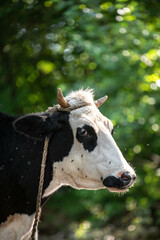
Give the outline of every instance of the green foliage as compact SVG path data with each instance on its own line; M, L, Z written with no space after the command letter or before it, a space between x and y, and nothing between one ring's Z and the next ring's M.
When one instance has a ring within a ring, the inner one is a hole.
M65 93L73 89L90 87L95 89L95 94L97 98L107 94L109 98L108 102L102 106L101 111L112 120L115 126L115 132L114 136L124 155L136 169L137 179L135 186L126 195L118 197L104 190L95 192L71 190L67 188L56 193L45 208L44 217L50 221L59 229L56 218L65 226L67 218L70 226L72 222L82 222L86 219L94 227L101 227L112 221L116 223L116 218L120 219L127 225L141 226L160 225L160 118L159 110L160 106L160 21L159 16L160 2L155 0L131 0L112 0L108 1L96 0L89 1L85 0L74 1L70 0L48 0L44 1L28 0L13 0L1 2L0 13L0 27L1 31L0 44L0 102L2 111L14 114L19 114L45 110L49 106L56 102L56 95L57 87L61 87ZM79 225L81 230L87 225Z

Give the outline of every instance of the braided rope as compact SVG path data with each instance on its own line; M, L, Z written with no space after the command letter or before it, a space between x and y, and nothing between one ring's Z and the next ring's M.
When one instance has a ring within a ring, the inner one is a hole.
M35 240L35 235L38 229L39 219L40 221L41 209L41 205L42 193L43 189L44 177L46 162L48 150L49 138L50 137L46 137L45 139L43 151L43 155L42 159L41 168L39 184L37 199L36 208L36 212L35 216L34 223L32 230L32 234L31 235L30 240Z
M82 102L82 103L77 106L74 106L70 107L72 106L65 108L64 108L59 105L55 105L51 107L48 107L48 110L47 108L46 113L49 113L50 115L57 111L71 112L73 110L83 107L87 105L91 105L89 104L87 104Z

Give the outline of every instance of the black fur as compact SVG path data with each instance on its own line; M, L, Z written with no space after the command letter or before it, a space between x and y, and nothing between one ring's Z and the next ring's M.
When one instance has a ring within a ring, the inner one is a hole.
M44 114L31 114L18 118L6 115L7 114L0 113L0 223L5 221L8 216L17 213L30 215L34 213L36 208L36 200L38 188L40 170L44 141L44 137L49 134L50 138L49 147L46 165L43 191L46 189L52 179L53 169L53 161L62 161L64 157L68 155L73 145L73 134L69 122L69 113L65 112L56 112L51 116ZM42 200L42 204L48 199L46 198ZM15 127L17 131L13 128Z
M34 138L41 139L47 136L52 130L55 133L60 130L64 126L66 121L66 117L68 114L69 113L61 112L56 112L51 116L48 114L32 114L21 117L14 121L13 125L16 130L17 131L27 136Z
M76 137L79 142L83 144L84 149L89 151L90 152L94 150L97 145L97 136L94 129L90 126L88 125L84 125L82 128L78 127L77 130ZM84 129L86 132L86 133L84 136L83 133Z

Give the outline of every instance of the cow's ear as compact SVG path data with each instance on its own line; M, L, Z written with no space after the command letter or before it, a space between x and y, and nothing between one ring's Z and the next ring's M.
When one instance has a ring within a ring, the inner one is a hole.
M62 116L58 113L57 115L56 113L52 116L47 115L43 114L44 115L32 114L26 115L19 118L14 121L13 126L16 131L20 133L33 138L42 139L48 135L52 132L55 132L61 129L64 125L66 121L66 117L62 115Z

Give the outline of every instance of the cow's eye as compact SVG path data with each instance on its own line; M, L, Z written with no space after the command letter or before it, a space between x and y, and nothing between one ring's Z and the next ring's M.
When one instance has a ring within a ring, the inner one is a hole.
M82 136L86 136L88 133L86 129L82 128L80 131L80 135Z
M92 127L88 125L84 125L83 127L78 127L77 130L76 137L79 142L83 144L84 149L90 152L94 150L94 149L97 145L97 135L93 127Z

